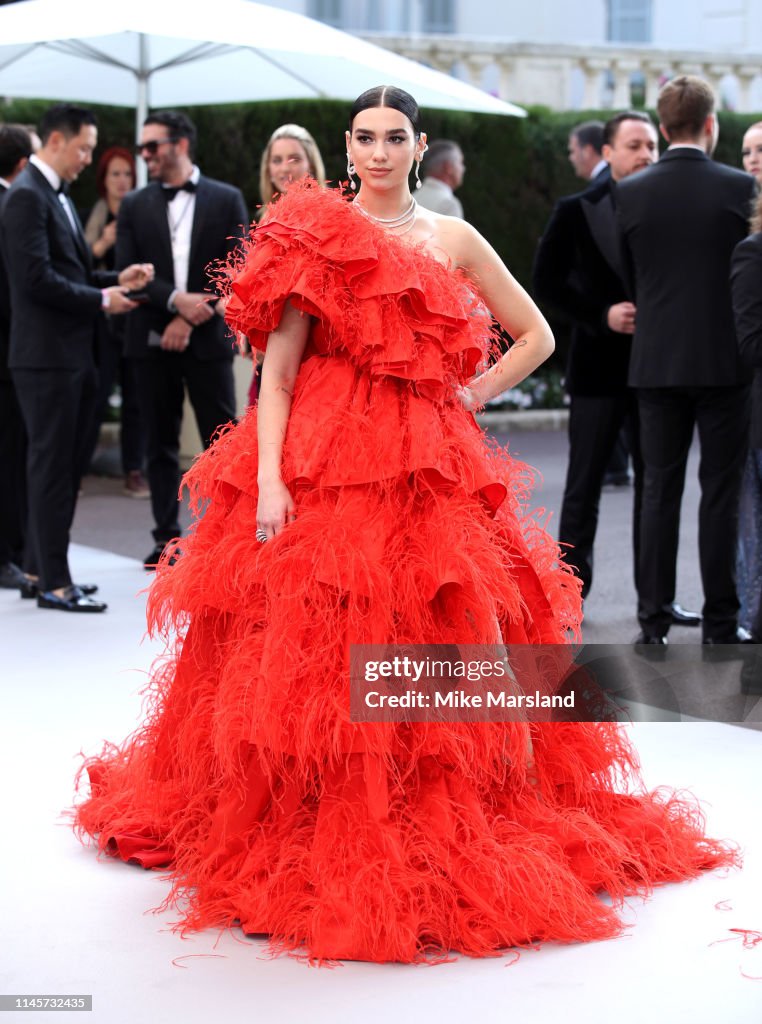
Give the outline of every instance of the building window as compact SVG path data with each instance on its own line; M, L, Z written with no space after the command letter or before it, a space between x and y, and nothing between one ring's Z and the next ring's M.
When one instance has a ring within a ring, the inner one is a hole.
M608 40L612 42L633 43L646 43L651 42L651 0L608 0Z
M308 16L337 28L344 28L343 13L343 0L309 0L308 9Z
M422 7L422 23L421 28L424 33L455 33L455 5L454 0L423 0Z

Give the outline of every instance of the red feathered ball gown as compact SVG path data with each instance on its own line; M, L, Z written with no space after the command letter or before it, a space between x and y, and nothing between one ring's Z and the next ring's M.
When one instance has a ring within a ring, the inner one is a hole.
M562 643L580 624L579 588L536 516L525 512L530 472L486 440L453 393L481 364L490 345L490 318L461 275L368 222L338 194L308 186L291 189L259 227L234 273L228 321L262 349L289 299L314 320L294 391L283 454L283 478L295 500L298 518L267 544L256 542L257 430L255 407L198 459L185 479L200 515L175 565L161 564L149 599L149 623L171 639L170 652L153 671L149 717L134 736L85 763L92 795L76 808L76 826L110 854L144 866L168 868L185 928L239 924L248 933L266 933L275 948L303 951L314 957L409 962L457 951L479 957L528 942L602 939L620 932L620 919L598 894L619 898L732 861L732 851L704 837L695 805L639 788L633 751L618 725L593 723L351 723L349 713L349 643L494 643L498 622L504 643Z

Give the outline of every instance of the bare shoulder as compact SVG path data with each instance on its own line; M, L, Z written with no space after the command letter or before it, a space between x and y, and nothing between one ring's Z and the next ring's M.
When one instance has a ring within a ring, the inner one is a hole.
M490 248L479 232L463 219L419 208L417 219L417 233L430 247L438 249L446 254L452 266L465 268L471 267L476 259L483 258Z

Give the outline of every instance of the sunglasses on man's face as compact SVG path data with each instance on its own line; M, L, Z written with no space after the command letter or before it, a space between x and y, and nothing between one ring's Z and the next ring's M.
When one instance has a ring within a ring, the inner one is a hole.
M167 144L173 144L180 140L176 137L167 137L169 138L158 140L153 140L143 143L138 143L135 147L136 154L140 156L146 153L150 156L156 155L160 146Z

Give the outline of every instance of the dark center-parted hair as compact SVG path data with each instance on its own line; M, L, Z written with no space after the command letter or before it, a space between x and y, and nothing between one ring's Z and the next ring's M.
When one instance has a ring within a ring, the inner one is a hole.
M615 115L606 122L603 129L602 142L603 145L613 145L617 134L622 123L629 121L640 121L648 125L655 130L655 127L649 115L643 111L628 110L619 113Z
M715 96L709 84L702 79L691 75L683 75L675 78L665 84L659 93L657 107L659 119L671 141L694 139L700 135L706 120L715 111Z
M6 178L13 173L16 167L21 160L29 157L32 152L32 141L29 131L20 125L12 124L0 125L0 177Z
M604 122L596 120L590 120L579 124L573 127L570 132L570 137L575 138L580 147L591 146L599 155L602 151Z
M97 122L96 116L91 110L72 104L63 103L55 105L47 110L42 116L40 123L40 138L44 147L54 131L59 131L68 139L79 134L83 126L89 125L96 126Z
M114 146L107 149L99 158L96 170L96 188L99 195L102 199L106 197L106 186L105 181L109 166L112 160L119 157L128 163L132 176L133 188L136 180L136 174L135 161L132 153L124 147Z
M189 155L192 159L195 154L197 138L197 130L191 119L183 113L178 111L158 111L148 115L144 121L144 125L157 124L167 128L169 137L176 140L187 139L189 143Z
M351 109L349 117L349 128L351 133L355 118L364 110L381 107L393 108L405 115L411 124L416 138L421 134L420 113L417 102L410 94L396 87L383 85L371 88L359 96L355 101Z

